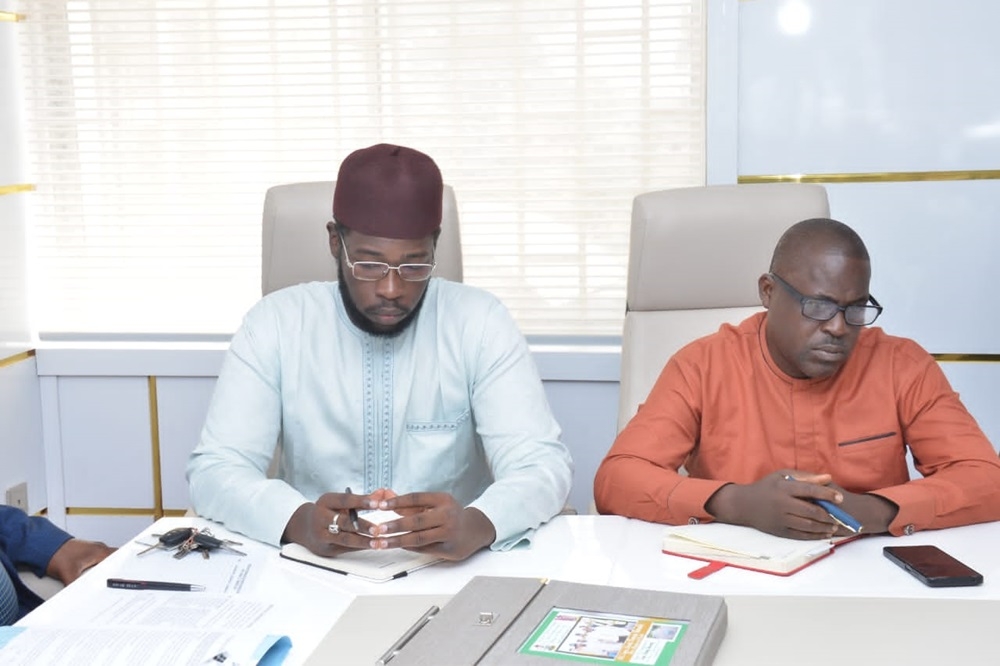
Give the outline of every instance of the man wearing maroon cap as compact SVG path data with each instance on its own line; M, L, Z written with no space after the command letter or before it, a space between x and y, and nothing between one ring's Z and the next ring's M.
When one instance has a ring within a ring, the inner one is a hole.
M187 465L191 494L196 512L266 543L297 542L327 557L353 549L409 548L460 561L484 547L508 549L562 509L568 495L573 468L524 339L504 306L492 295L469 286L431 277L442 212L442 177L429 156L409 148L382 144L355 151L340 166L328 230L331 252L338 265L338 281L297 285L267 295L248 313L227 354L200 440ZM392 509L402 516L378 526L354 519L353 509ZM278 439L282 442L278 479L265 476Z

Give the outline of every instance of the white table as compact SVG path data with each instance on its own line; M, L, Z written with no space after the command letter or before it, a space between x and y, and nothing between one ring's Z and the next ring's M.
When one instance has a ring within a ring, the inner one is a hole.
M250 544L262 557L263 567L256 587L244 592L274 603L278 612L272 631L289 635L294 645L287 664L302 664L356 596L390 594L453 594L475 575L544 577L569 581L730 596L739 595L1000 600L1000 550L1000 522L917 534L906 538L868 537L845 545L829 557L792 576L782 577L726 567L702 580L688 579L687 574L700 566L697 561L664 555L658 550L664 527L617 516L558 516L536 533L531 547L504 552L483 551L463 562L438 564L408 577L384 583L370 583L279 558L278 550L261 544ZM935 543L985 575L985 585L973 588L927 588L883 557L881 547L886 544ZM59 623L86 606L86 598L105 586L107 578L116 576L141 547L129 543L19 623L25 626ZM206 520L189 518L163 518L139 536L151 541L148 535L182 525L209 525ZM232 534L213 524L217 536Z
M662 525L629 520L624 543L607 583L611 585L719 595L848 596L854 597L988 599L1000 600L1000 522L921 532L905 537L869 536L843 544L831 555L788 577L777 576L727 567L701 580L690 579L687 574L705 564L693 559L663 555L658 548L664 529ZM985 580L982 586L959 588L929 588L884 557L882 547L886 545L906 545L929 544L938 546L984 575Z

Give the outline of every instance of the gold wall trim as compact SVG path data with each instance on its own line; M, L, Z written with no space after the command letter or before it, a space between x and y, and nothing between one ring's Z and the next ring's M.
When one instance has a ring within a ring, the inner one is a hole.
M66 510L67 515L87 516L146 516L153 517L155 510L151 508L98 507L67 507ZM184 509L162 509L163 516L176 517L182 517L186 516L188 510ZM42 509L41 515L47 514L47 509Z
M155 511L151 508L136 508L114 507L66 507L65 511L67 515L87 516L152 516Z
M939 362L1000 362L1000 354L964 353L935 353L931 355Z
M855 173L780 174L774 175L739 175L736 182L743 184L786 182L819 183L828 183L832 184L843 183L900 182L988 180L1000 179L1000 169L995 170L933 171L887 172Z
M13 12L5 11L0 11L0 22L18 22L23 20L24 16Z
M0 368L10 366L33 357L37 354L35 350L28 350L5 358L0 359Z
M9 185L0 185L0 196L5 195L12 194L35 191L37 187L33 184L13 184Z
M164 516L163 507L161 472L161 457L159 436L158 413L157 385L155 376L148 376L148 392L150 423L150 431L152 451L153 497L155 518L159 519Z

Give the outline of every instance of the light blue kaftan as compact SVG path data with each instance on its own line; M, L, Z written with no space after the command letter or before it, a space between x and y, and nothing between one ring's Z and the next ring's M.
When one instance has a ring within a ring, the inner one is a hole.
M233 339L218 380L199 443L186 469L195 510L255 539L277 545L289 518L302 503L349 487L358 494L385 487L401 494L418 491L447 491L462 505L479 508L493 523L497 536L493 549L509 548L563 508L571 485L572 463L550 409L527 344L504 306L494 296L470 286L434 278L429 283L422 309L408 329L394 339L366 334L349 322L336 282L318 282L290 287L268 295L250 310ZM283 450L278 479L265 477L280 434Z

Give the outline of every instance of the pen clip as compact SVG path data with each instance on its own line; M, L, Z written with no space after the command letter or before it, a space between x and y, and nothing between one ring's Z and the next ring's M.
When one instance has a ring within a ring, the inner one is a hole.
M841 508L829 501L817 499L810 499L816 504L820 506L826 510L828 515L839 525L853 534L860 534L863 528L862 524ZM784 474L783 479L791 481L799 480L789 474ZM858 523L856 526L849 523L848 520ZM847 518L842 518L840 514Z
M376 666L386 666L402 649L429 621L433 619L440 610L438 606L433 605L412 625L402 634L376 662Z
M841 520L835 514L829 513L830 516L837 524L851 532L852 534L856 534L860 532L860 530L855 528Z

